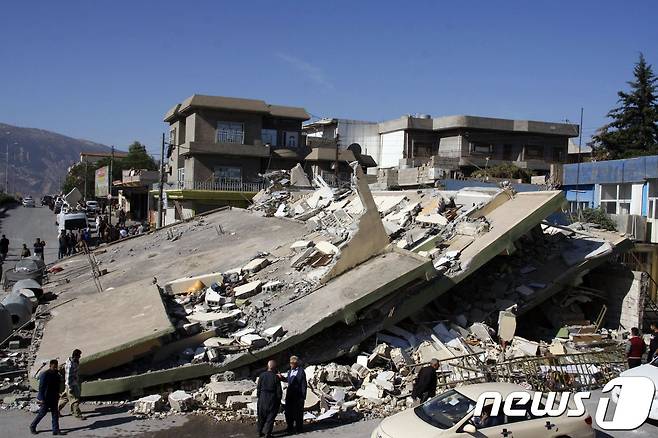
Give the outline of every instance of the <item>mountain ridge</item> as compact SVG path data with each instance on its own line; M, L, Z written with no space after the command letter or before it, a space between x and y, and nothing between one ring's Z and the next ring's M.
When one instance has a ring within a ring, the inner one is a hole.
M69 167L73 164L79 162L81 152L106 152L111 150L110 146L83 139L78 139L55 132L38 128L16 126L0 122L0 187L4 188L5 182L6 156L7 146L9 147L9 192L24 195L37 195L58 192Z

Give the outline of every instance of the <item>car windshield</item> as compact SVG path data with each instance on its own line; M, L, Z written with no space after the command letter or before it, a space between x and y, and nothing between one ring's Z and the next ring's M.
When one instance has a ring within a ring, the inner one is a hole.
M652 365L658 367L658 356L657 356L649 363Z
M424 421L436 427L443 429L448 429L452 427L465 417L475 406L475 402L454 390L450 390L430 400L415 408L416 415Z

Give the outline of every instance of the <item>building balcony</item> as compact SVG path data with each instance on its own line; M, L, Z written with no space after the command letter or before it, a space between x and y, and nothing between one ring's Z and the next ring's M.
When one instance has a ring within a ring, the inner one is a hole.
M270 146L261 144L245 144L233 142L193 142L187 142L179 146L181 153L185 155L190 154L223 155L249 157L270 157Z
M220 191L239 192L250 192L255 193L266 187L265 181L246 182L239 180L222 180L220 181L178 181L173 187L173 189L184 190Z

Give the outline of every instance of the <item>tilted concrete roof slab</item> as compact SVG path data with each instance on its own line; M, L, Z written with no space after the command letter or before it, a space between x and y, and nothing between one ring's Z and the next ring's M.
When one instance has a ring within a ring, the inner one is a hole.
M42 362L57 358L62 362L68 358L74 349L79 349L83 352L79 371L83 375L92 375L129 362L156 349L162 345L162 339L175 331L169 319L157 287L148 280L144 280L112 290L78 298L52 311L52 318L47 322L31 375L41 367Z

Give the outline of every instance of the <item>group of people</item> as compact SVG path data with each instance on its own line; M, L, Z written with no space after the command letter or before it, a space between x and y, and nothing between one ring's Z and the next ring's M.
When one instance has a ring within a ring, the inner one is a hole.
M58 360L54 359L50 361L49 368L40 374L37 398L39 409L36 416L30 425L31 434L37 434L37 425L50 411L52 423L52 435L60 435L59 419L63 408L68 403L73 416L81 420L85 419L80 408L81 384L78 370L82 353L79 349L75 349L63 367L59 367ZM61 392L63 380L65 391Z
M91 236L89 230L85 228L76 231L72 230L61 230L58 239L59 250L58 251L58 259L75 254L82 251L84 246L90 244L91 240Z
M4 233L0 239L0 261L6 260L9 250L10 242ZM44 249L47 243L39 238L36 239L33 245L33 250L34 254L40 256L41 259L44 260ZM33 254L25 243L21 246L20 257L21 259L29 257Z
M116 226L110 223L105 216L97 215L96 222L96 227L98 231L99 240L104 243L108 243L134 235L141 234L146 231L146 227L141 223L134 225L126 226L126 215L120 213L124 210L120 210L118 218L118 222Z
M646 362L649 363L658 356L658 323L651 323L649 328L651 329L649 346L647 352L647 347L637 327L633 327L625 349L629 368L633 368L642 364L642 358L645 352L647 353L647 358Z

